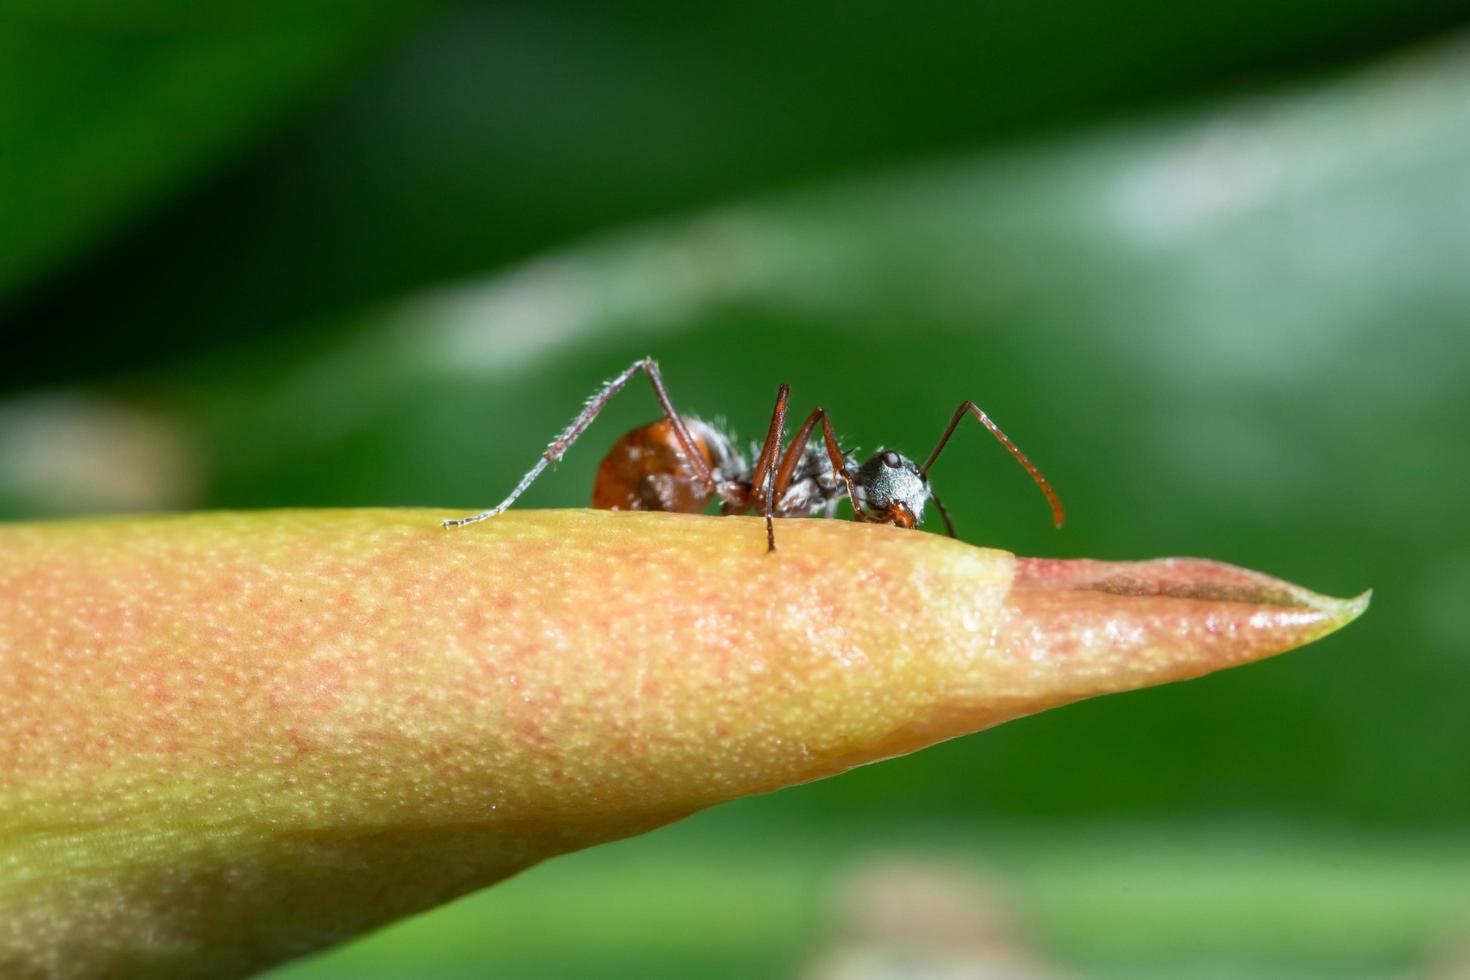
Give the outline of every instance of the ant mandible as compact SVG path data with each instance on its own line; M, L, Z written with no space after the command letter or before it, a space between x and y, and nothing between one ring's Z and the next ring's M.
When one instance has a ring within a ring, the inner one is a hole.
M956 410L934 449L921 466L892 450L880 449L859 465L855 456L840 449L827 414L821 406L813 410L782 453L789 384L780 385L768 431L752 469L734 447L732 438L709 423L681 416L672 404L656 361L645 357L605 384L500 504L479 514L442 522L447 529L495 517L509 508L549 465L558 461L613 397L640 370L649 377L665 417L622 436L599 465L593 491L594 508L699 513L717 496L724 515L760 511L765 518L769 551L775 551L774 518L833 516L840 499L846 495L856 520L912 528L921 522L926 501L933 499L951 537L957 536L949 513L928 483L927 474L964 415L971 414L993 434L1028 472L1049 501L1056 527L1063 525L1064 508L1043 474L974 402L966 400ZM818 423L822 429L821 444L812 437Z

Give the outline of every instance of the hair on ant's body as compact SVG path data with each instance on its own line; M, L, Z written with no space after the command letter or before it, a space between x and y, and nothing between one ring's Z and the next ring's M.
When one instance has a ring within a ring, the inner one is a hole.
M1042 473L973 401L960 403L934 450L920 466L894 450L880 449L863 462L840 449L827 413L821 406L811 411L783 451L789 384L780 385L767 433L751 466L721 427L679 414L672 404L655 360L645 357L603 385L500 505L481 513L443 522L445 527L457 527L494 517L508 509L547 466L559 460L612 398L638 371L647 374L665 417L624 434L599 464L593 491L595 508L699 513L718 497L723 514L761 513L765 517L769 552L775 550L774 518L833 516L841 498L849 500L855 520L913 528L921 522L927 501L933 500L952 538L956 532L946 509L930 487L927 474L962 419L970 413L996 436L1027 471L1048 499L1056 526L1063 524L1063 507Z

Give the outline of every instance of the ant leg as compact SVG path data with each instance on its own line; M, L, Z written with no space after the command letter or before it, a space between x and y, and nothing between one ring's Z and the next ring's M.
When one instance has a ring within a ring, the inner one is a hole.
M948 536L957 539L956 529L949 512L939 497L931 491L930 495L941 515L945 524Z
M773 491L774 465L784 437L784 427L790 384L781 384L778 389L778 394L768 431L750 480L750 491L761 488L763 514L765 518L768 542L768 553L775 550L773 518L774 498Z
M1044 475L1032 462L983 410L972 401L965 400L956 410L934 450L919 468L921 475L927 477L927 472L937 459L961 420L967 413L971 414L995 436L1027 471L1046 497L1050 505L1056 527L1060 528L1064 522L1065 514L1062 504Z
M444 527L456 527L481 521L498 515L510 507L551 463L558 461L612 398L637 372L642 371L649 377L660 405L674 429L680 451L692 471L713 495L718 494L725 500L727 494L717 484L706 460L700 452L684 421L673 405L662 380L657 363L650 357L635 362L617 376L604 384L588 401L584 408L566 429L553 440L537 462L504 500L493 508L471 516L442 521Z
M864 522L869 518L860 505L853 489L851 479L847 469L845 457L839 446L827 414L823 410L821 418L824 440L832 466L842 477L853 512L855 521Z
M867 516L859 504L846 469L846 461L836 439L828 415L823 408L817 406L807 418L797 432L783 459L775 480L774 492L779 498L789 485L816 424L821 423L825 445L834 471L843 479L856 521L865 523Z

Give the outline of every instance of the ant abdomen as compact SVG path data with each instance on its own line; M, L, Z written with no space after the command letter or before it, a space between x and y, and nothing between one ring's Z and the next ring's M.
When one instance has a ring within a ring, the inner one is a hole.
M699 513L707 507L716 491L698 477L684 457L674 425L669 419L663 419L628 432L613 445L598 467L593 490L592 506L602 509ZM727 438L713 427L696 419L686 419L685 423L698 451L711 472L718 477L738 467L739 463Z

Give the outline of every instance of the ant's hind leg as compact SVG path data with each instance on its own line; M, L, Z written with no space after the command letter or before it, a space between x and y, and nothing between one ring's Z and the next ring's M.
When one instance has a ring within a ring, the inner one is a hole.
M559 460L613 397L639 370L648 375L663 412L673 426L680 452L696 476L712 495L719 494L725 500L727 492L718 486L707 461L698 448L684 421L675 409L664 385L656 362L649 357L635 362L614 378L605 383L587 402L583 409L561 434L553 440L536 463L505 499L493 508L471 516L442 521L445 528L463 526L496 516L508 509L529 487L548 465Z
M447 519L441 522L445 528L464 526L497 516L511 506L525 491L547 466L550 460L544 455L521 480L507 498L495 507L477 514L457 519Z

